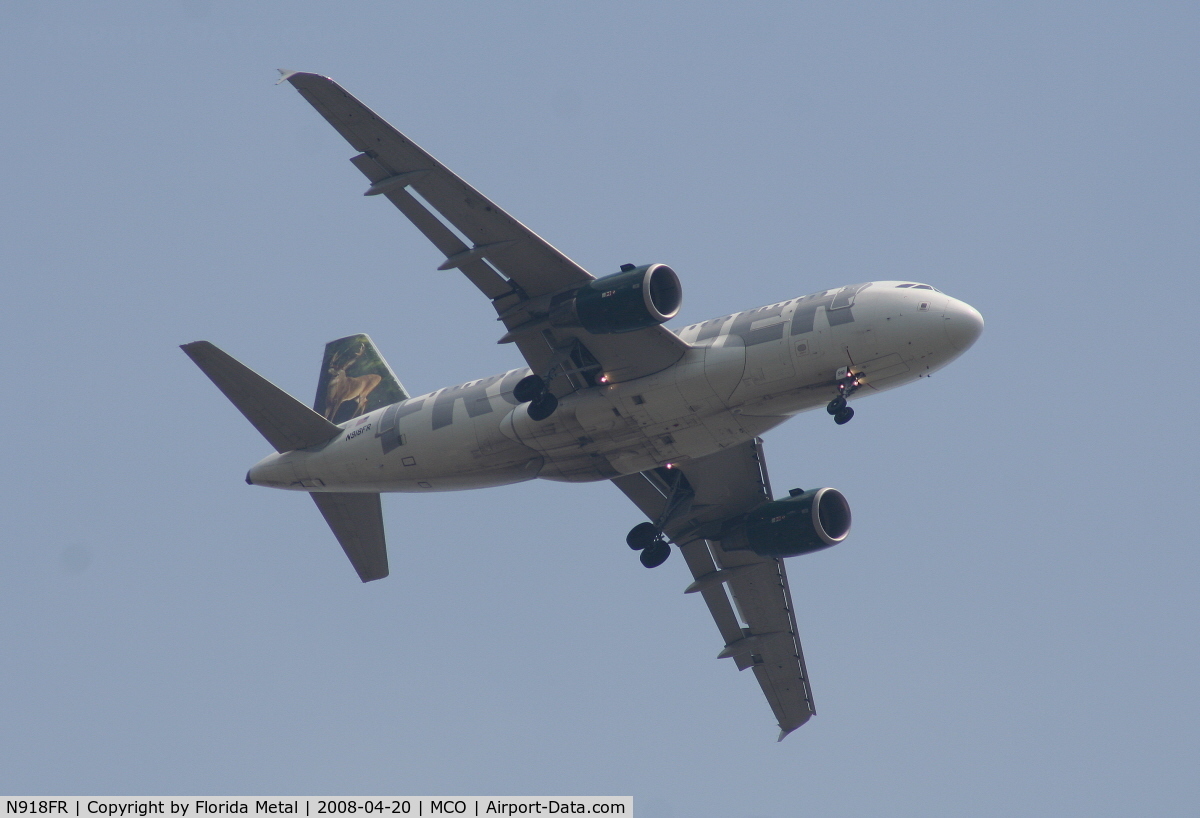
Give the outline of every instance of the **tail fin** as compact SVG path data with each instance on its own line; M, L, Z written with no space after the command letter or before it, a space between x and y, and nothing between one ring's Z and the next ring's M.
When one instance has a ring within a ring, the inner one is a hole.
M281 453L318 445L340 434L343 430L208 342L201 341L182 345L182 349L270 443ZM312 497L363 583L388 576L388 565L379 493L311 493ZM380 358L395 389L404 392ZM384 385L381 378L373 382L377 388ZM365 336L353 336L364 339L368 346L371 340ZM331 353L327 346L327 364Z
M408 394L367 334L356 334L329 342L326 346L313 410L333 423L340 423L378 408L409 399Z

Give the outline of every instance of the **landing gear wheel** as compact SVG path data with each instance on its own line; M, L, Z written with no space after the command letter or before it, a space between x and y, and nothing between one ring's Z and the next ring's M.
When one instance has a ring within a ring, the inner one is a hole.
M854 415L854 410L848 406L843 408L838 412L834 416L835 423L838 425L843 425L851 420Z
M545 384L542 378L537 375L530 375L517 382L513 390L514 399L519 403L523 403L535 400L539 396L545 391Z
M529 402L528 413L531 419L535 421L540 421L544 420L554 413L558 406L558 399L553 393L546 393Z
M648 568L653 568L662 564L670 555L671 549L668 543L662 540L658 540L653 544L643 550L640 555L640 560L643 565Z
M631 529L627 536L627 543L632 550L643 550L653 545L659 539L660 533L653 523L647 522L643 522Z
M839 396L830 401L830 402L827 406L827 412L831 415L836 415L844 409L846 408L847 403L845 397Z

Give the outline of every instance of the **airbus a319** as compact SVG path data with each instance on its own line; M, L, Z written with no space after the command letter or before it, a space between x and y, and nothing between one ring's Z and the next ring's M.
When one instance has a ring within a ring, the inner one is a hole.
M541 478L569 482L612 481L648 518L631 529L626 541L647 568L657 567L677 550L694 579L685 591L703 597L724 642L718 656L754 673L775 715L781 739L815 714L783 559L837 545L849 534L852 513L836 488L796 489L776 500L768 479L761 435L800 412L824 409L839 426L851 421L858 399L926 377L963 353L980 335L984 323L976 309L921 282L895 280L848 284L671 330L663 326L680 310L682 289L675 271L663 264L622 264L618 270L595 278L463 181L327 77L288 71L283 76L358 152L350 161L368 180L366 195L387 198L446 256L438 270L458 270L491 301L504 328L498 341L515 345L526 366L411 397L366 335L352 335L327 344L313 409L293 398L206 341L181 347L277 450L249 469L247 483L309 493L364 583L389 574L379 493L475 489Z

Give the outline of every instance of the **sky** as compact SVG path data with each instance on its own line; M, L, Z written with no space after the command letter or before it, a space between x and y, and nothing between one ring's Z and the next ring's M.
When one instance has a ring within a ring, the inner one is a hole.
M7 3L0 12L0 65L6 78L0 197L6 442L0 558L0 793L35 795L633 795L637 817L1190 815L1200 800L1196 368L1171 356L1197 346L1200 9L1194 3L1051 2L641 3L115 2ZM822 412L803 414L765 436L773 488L837 486L851 501L855 529L843 545L787 563L818 715L782 743L754 678L715 658L722 643L678 556L647 572L623 542L640 515L612 485L535 482L483 491L384 497L392 576L362 586L308 498L243 484L244 471L271 449L176 347L208 339L307 403L326 340L367 331L413 395L524 365L499 336L490 306L385 200L364 198L352 151L275 71L279 67L328 74L518 219L598 276L627 263L668 262L682 277L685 304L673 327L849 283L885 278L924 281L980 309L988 326L972 350L932 378L857 403L854 422L839 428Z

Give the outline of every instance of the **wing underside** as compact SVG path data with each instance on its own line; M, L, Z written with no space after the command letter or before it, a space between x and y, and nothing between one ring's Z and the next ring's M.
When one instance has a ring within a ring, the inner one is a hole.
M806 722L815 713L784 562L741 550L725 550L717 538L721 522L772 499L759 439L675 467L685 476L691 493L690 502L665 525L665 531L677 545L695 579L686 591L701 594L725 642L719 658L732 658L739 670L752 670L775 715L783 737ZM652 520L661 520L678 476L665 468L614 479L614 483Z
M332 80L312 73L292 72L283 76L359 153L350 160L370 183L366 195L382 195L406 216L445 257L438 270L458 269L491 301L508 332L502 334L516 344L534 372L544 374L557 361L581 348L604 369L610 382L629 380L664 369L679 360L687 345L662 326L613 335L594 335L580 328L548 327L540 325L553 297L594 279L588 272L461 179ZM570 375L557 383L553 391L562 395L589 384Z

